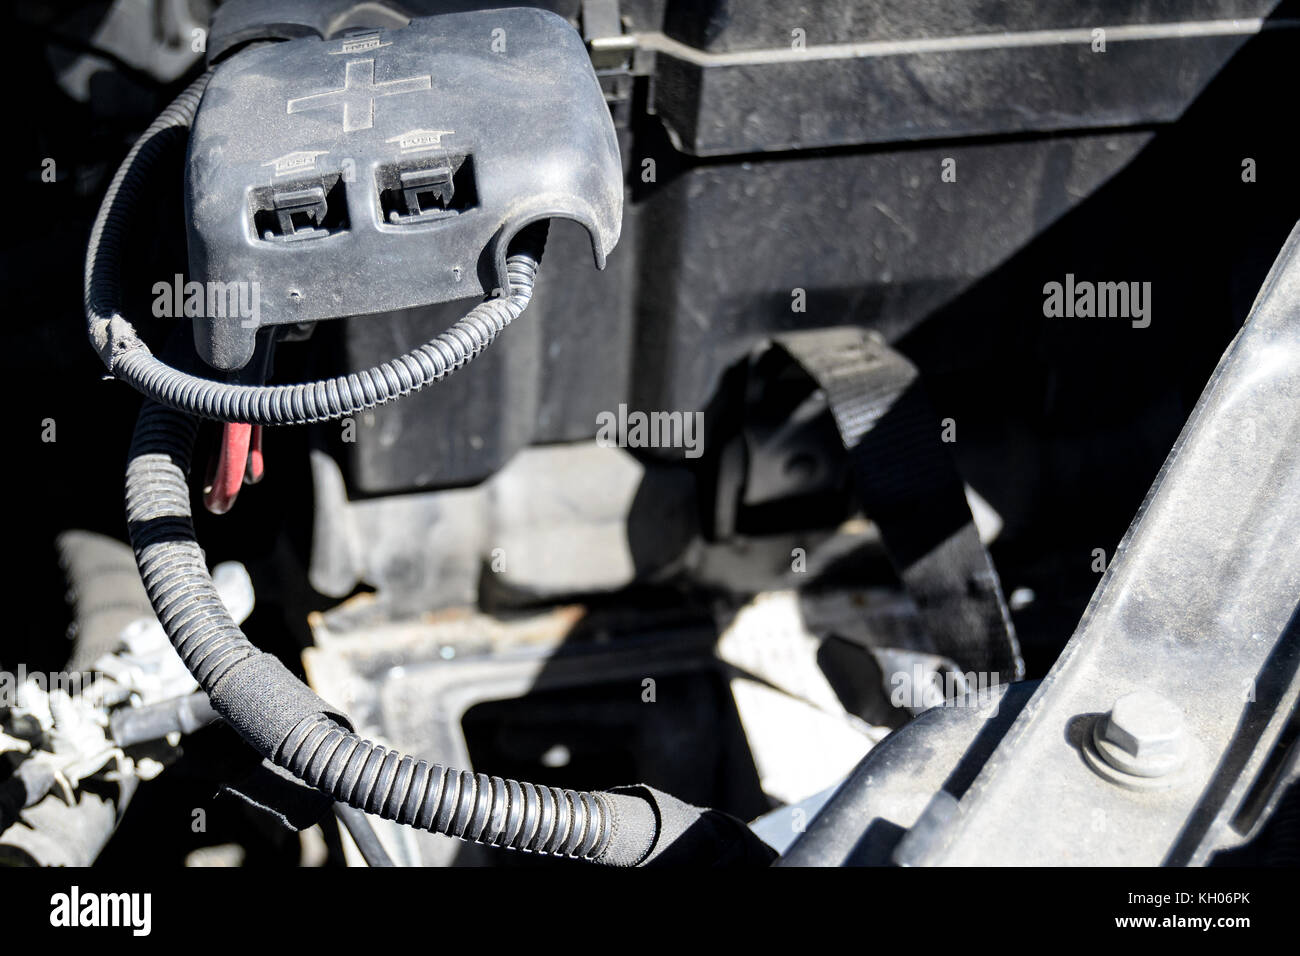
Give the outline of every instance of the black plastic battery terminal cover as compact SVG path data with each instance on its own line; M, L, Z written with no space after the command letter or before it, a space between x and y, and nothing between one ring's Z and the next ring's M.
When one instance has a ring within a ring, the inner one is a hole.
M208 365L225 370L242 368L251 358L260 328L389 311L508 290L505 258L510 239L529 222L557 217L575 220L589 230L597 268L618 241L622 211L622 172L613 124L581 37L562 17L537 9L509 9L415 18L405 27L273 43L240 51L218 65L198 107L188 148L186 192L191 277L219 290L238 289L247 308L218 310L195 321L195 346Z

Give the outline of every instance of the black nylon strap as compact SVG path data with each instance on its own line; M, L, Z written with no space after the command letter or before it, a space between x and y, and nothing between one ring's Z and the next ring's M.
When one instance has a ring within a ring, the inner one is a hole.
M940 423L920 385L918 370L903 356L858 328L839 327L780 335L773 341L824 390L844 447L849 454L855 487L865 512L877 526L892 563L918 608L925 628L935 641L935 651L953 660L963 670L998 674L1003 681L1023 677L1023 662L997 574L978 535L955 463L943 442Z

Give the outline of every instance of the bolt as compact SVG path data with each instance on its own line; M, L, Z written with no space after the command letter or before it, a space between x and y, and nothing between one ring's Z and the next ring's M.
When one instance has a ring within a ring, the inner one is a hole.
M1094 743L1099 754L1114 768L1130 775L1149 778L1165 776L1178 769L1184 762L1188 747L1187 734L1182 713L1174 704L1155 692L1140 690L1120 697L1107 715L1099 720L1094 728Z

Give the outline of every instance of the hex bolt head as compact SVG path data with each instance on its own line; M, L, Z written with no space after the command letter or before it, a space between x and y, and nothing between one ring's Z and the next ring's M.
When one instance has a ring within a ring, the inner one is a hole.
M1094 743L1099 754L1115 769L1140 777L1160 777L1172 773L1184 763L1188 748L1187 731L1182 713L1172 702L1152 691L1140 690L1120 697L1106 716L1098 720L1094 728Z

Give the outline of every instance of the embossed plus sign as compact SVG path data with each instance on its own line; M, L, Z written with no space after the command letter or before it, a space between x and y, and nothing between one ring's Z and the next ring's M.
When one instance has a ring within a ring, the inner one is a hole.
M373 59L350 61L346 63L343 88L287 100L287 113L291 114L343 105L343 131L348 132L373 128L375 99L379 97L431 89L431 75L412 77L376 84L374 80L375 68Z

